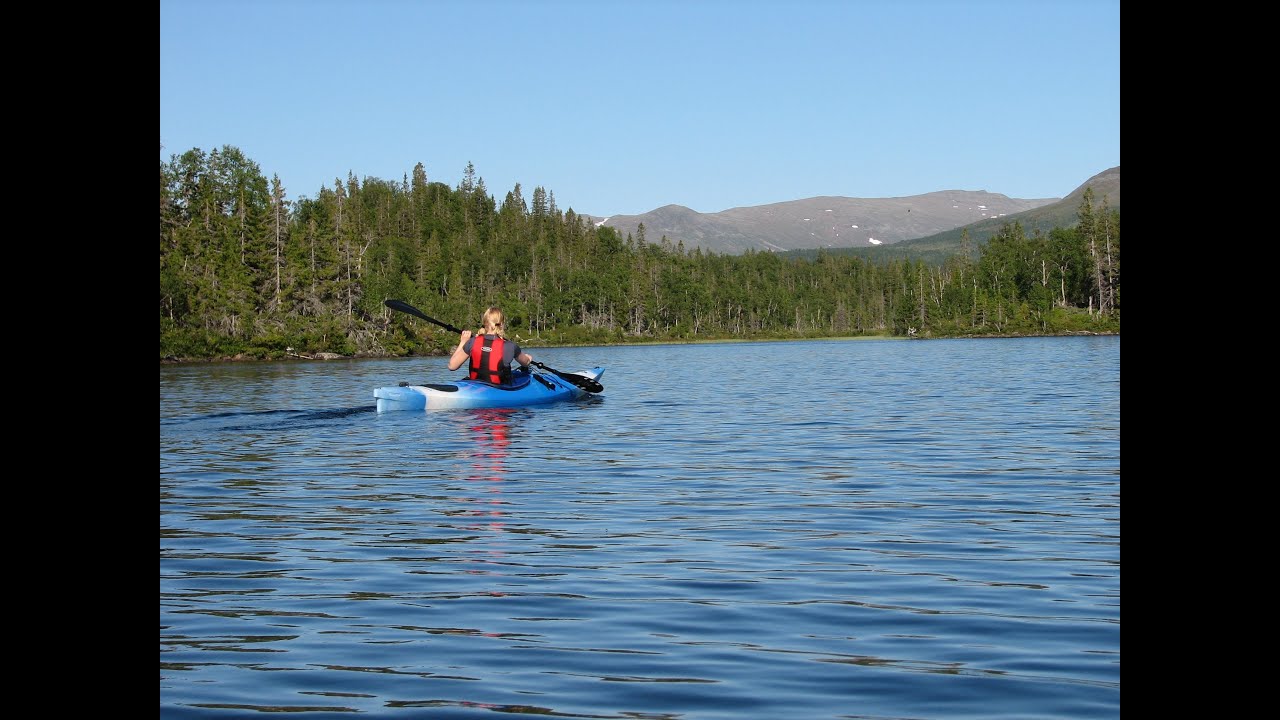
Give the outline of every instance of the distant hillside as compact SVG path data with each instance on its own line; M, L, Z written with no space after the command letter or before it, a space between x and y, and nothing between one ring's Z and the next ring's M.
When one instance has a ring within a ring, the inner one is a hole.
M960 227L882 247L854 249L849 253L877 260L912 257L936 264L959 252L962 230L968 230L972 246L975 250L998 232L1005 223L1015 221L1020 223L1028 236L1038 230L1047 233L1055 227L1072 227L1078 222L1078 210L1086 188L1093 187L1095 207L1101 207L1104 196L1110 208L1118 210L1120 206L1120 167L1116 166L1092 177L1060 201L1003 217L985 219Z
M988 218L995 220L1056 203L1056 199L1017 199L984 191L949 190L898 198L855 198L826 196L759 206L735 208L716 213L703 214L679 205L670 205L639 215L593 218L597 223L615 228L623 235L639 236L639 224L644 223L646 242L658 243L665 235L673 245L683 242L686 249L700 248L722 254L739 254L748 250L784 251L805 248L875 247L935 234Z

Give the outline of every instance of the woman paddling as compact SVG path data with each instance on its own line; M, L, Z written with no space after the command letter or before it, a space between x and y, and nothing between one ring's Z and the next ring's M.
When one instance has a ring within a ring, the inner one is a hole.
M469 378L497 384L511 384L511 361L516 360L526 371L533 360L532 356L522 350L518 343L505 338L503 311L497 307L489 307L482 316L482 333L474 336L470 330L463 330L460 335L460 342L447 363L450 370L456 370L469 361Z

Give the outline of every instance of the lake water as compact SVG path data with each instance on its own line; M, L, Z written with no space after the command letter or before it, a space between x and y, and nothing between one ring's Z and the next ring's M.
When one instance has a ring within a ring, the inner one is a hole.
M375 413L374 386L453 380L442 358L160 367L160 717L251 717L277 711L300 717L493 718L497 712L580 718L1119 718L1120 709L1120 341L1118 336L930 341L863 340L531 349L536 358L562 371L604 365L603 395L536 409Z

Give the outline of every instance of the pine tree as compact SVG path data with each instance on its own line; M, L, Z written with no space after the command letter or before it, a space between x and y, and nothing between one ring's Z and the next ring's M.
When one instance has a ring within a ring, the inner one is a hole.
M284 241L288 234L289 208L290 204L285 195L285 190L278 176L273 174L271 188L272 227L275 249L275 281L274 296L272 304L273 309L279 308L281 301L282 252Z

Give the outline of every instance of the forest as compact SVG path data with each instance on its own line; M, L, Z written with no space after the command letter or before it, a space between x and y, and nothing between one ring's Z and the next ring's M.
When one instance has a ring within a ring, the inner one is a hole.
M980 247L971 247L966 234L958 251L940 265L905 259L877 264L835 251L810 257L787 257L766 251L727 256L647 237L643 226L625 237L557 205L554 193L536 186L528 196L518 183L498 202L469 163L456 187L430 180L421 162L398 181L348 175L310 197L289 198L277 174L267 179L258 165L232 145L212 150L193 149L160 163L160 361L340 356L378 357L441 354L455 346L457 337L383 306L384 299L399 298L450 324L474 328L486 306L503 307L508 333L529 346L743 339L788 339L876 335L918 338L1116 333L1120 330L1120 212L1087 190L1075 225L1029 236L1013 221Z

